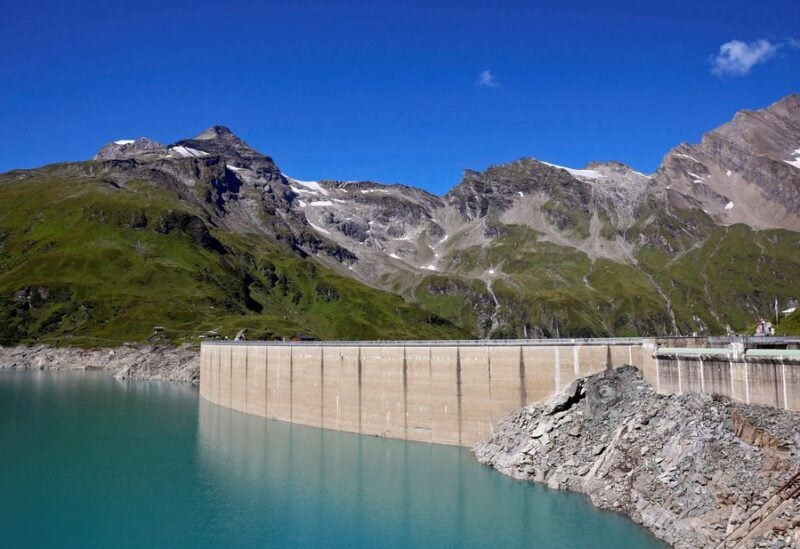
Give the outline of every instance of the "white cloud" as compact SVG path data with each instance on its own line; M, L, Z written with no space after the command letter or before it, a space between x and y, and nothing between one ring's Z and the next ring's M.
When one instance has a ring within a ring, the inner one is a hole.
M753 66L765 62L774 57L781 45L780 43L773 43L766 39L762 39L748 43L738 40L732 40L721 45L718 54L712 57L711 62L712 66L711 73L718 77L731 76L743 76L748 74Z
M498 87L498 83L494 75L487 69L480 73L476 82L478 86L492 88Z

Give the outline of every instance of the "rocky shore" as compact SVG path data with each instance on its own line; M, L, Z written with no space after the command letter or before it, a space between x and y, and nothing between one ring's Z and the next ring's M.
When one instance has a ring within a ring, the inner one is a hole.
M37 370L101 370L118 379L142 379L189 382L195 384L199 383L199 348L188 345L180 346L152 345L130 346L126 345L110 349L94 349L60 348L44 346L16 347L0 347L0 369Z
M779 500L769 498L800 469L800 414L771 408L726 402L706 394L658 395L631 366L576 381L552 399L511 413L497 428L493 436L472 449L478 460L514 478L545 483L551 488L587 493L594 505L624 513L677 548L715 547L729 537L725 546L731 546L738 540L742 546L779 548L800 546L800 503L795 498L782 503L750 536L743 537L751 516L767 502L770 506Z

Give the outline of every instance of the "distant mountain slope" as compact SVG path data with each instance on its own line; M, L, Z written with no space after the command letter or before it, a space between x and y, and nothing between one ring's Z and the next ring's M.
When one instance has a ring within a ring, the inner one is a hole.
M210 127L195 138L164 145L145 138L115 141L103 147L92 161L57 165L0 175L0 343L39 339L103 343L147 339L154 325L163 325L172 340L186 340L209 328L231 334L245 326L262 336L285 336L303 332L325 338L484 337L584 336L723 332L727 325L742 331L770 312L774 300L797 299L800 285L800 96L790 96L761 111L739 113L733 121L707 134L699 145L680 145L668 153L658 171L650 177L618 162L593 163L580 170L526 158L480 171L465 170L462 181L442 197L407 186L371 182L305 181L286 176L269 156L259 153L223 126Z
M800 95L791 95L762 110L738 112L732 121L704 135L699 145L682 144L670 151L655 175L655 180L665 188L672 188L694 199L701 208L724 224L743 223L757 229L783 228L800 231Z
M126 167L131 176L124 182L116 176L118 167L95 162L52 166L37 170L0 175L0 345L31 341L79 345L110 345L150 338L155 326L163 326L167 340L193 341L206 330L214 330L231 337L241 328L250 328L250 337L276 337L306 334L335 339L387 339L468 337L470 333L393 295L339 275L292 249L291 244L256 233L240 234L222 227L213 196L225 193L226 173L197 160L187 171L201 174L192 190L176 192L170 179L136 176L142 166Z

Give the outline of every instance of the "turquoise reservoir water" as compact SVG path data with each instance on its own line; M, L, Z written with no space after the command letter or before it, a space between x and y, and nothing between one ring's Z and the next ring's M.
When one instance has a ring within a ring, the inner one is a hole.
M236 413L203 401L192 387L170 383L117 381L98 373L0 372L0 547L36 547L317 546L328 547L662 547L652 536L620 515L595 510L584 497L511 480L475 462L468 450L375 438L290 425Z

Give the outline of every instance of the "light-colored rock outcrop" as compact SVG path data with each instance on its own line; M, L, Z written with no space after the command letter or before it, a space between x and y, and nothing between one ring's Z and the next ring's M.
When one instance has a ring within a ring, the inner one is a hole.
M5 368L23 370L102 370L117 378L124 379L144 379L189 382L195 384L199 383L199 349L190 345L178 346L123 346L111 349L93 349L59 348L44 346L20 347L0 347L0 369Z

